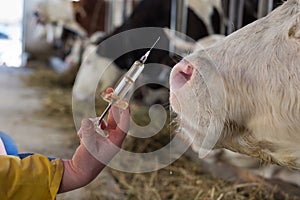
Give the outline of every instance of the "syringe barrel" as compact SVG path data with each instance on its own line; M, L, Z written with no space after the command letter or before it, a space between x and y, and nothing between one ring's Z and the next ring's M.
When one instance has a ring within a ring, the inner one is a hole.
M117 96L122 100L130 89L133 84L144 69L144 64L138 60L137 62L136 60L129 70L122 79L116 87L114 91Z

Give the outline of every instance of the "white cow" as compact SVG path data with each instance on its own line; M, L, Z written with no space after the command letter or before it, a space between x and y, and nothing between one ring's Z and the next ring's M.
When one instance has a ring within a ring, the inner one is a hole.
M170 101L172 108L178 115L177 120L180 128L178 129L186 140L191 142L194 150L198 152L201 157L205 157L211 148L225 148L261 159L265 161L298 169L300 168L300 72L299 68L300 58L300 0L289 0L265 17L243 28L228 36L221 42L209 49L197 51L188 56L173 68L170 78Z
M47 42L51 42L55 39L60 38L62 34L63 28L64 27L75 32L79 35L83 36L83 37L87 35L86 31L76 22L74 10L72 3L70 0L46 0L39 3L36 8L37 21L45 26L47 35Z
M48 59L50 55L54 55L56 53L53 49L53 43L61 37L64 27L75 32L80 36L85 37L86 33L84 29L76 22L74 14L73 6L71 1L67 0L29 0L25 2L25 25L24 29L25 45L25 49L30 55L35 56L40 58L42 55Z
M46 39L46 34L45 29L43 26L37 25L36 20L36 19L33 14L35 11L38 4L42 2L42 0L28 0L25 2L24 17L24 35L25 47L25 51L31 55L37 55L40 57L42 53L46 57L48 56L52 49L52 45L47 42Z

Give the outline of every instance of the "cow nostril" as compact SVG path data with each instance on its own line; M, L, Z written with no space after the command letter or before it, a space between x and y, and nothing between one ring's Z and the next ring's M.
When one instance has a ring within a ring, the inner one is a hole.
M178 64L176 68L172 74L171 72L171 90L175 91L176 90L180 89L183 86L191 79L194 69L191 65L184 65Z
M188 82L190 80L193 73L193 69L194 70L192 66L188 65L189 66L185 66L187 67L185 68L179 72Z

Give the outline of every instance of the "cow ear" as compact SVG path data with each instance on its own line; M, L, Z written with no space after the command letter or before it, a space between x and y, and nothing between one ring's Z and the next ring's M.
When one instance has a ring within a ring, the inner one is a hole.
M300 16L297 16L296 20L295 21L289 29L288 34L288 36L293 38L300 39Z

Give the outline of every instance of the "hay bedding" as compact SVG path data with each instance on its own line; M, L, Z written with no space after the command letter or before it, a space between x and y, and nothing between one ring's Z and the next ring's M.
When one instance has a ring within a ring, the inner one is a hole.
M195 200L201 199L232 200L242 200L251 199L255 200L272 199L300 199L300 196L295 196L298 192L292 191L289 184L283 192L282 188L282 184L275 184L264 180L252 174L239 173L239 169L229 167L225 165L221 166L218 170L222 172L231 172L231 176L236 176L233 181L229 181L213 176L208 169L215 167L187 155L186 154L166 168L150 173L135 174L120 172L112 169L108 169L111 173L117 183L116 187L120 190L121 196L112 198L106 191L101 192L101 187L106 183L100 182L87 186L87 199L105 199L151 200L174 200L178 199ZM47 70L38 70L23 79L29 87L34 87L38 86L45 91L44 106L40 113L64 123L59 123L63 129L69 132L74 141L74 147L78 146L78 140L74 132L75 129L73 124L71 98L71 88L69 83L65 85L59 81L59 75L54 72ZM170 141L170 136L171 126L166 125L162 131L153 137L146 139L139 139L131 137L127 137L124 144L124 148L133 152L150 152L160 148ZM149 123L149 119L147 113L147 108L137 104L132 104L131 109L131 114L136 123L142 125ZM104 109L106 103L99 99L96 99L96 109L100 111Z

